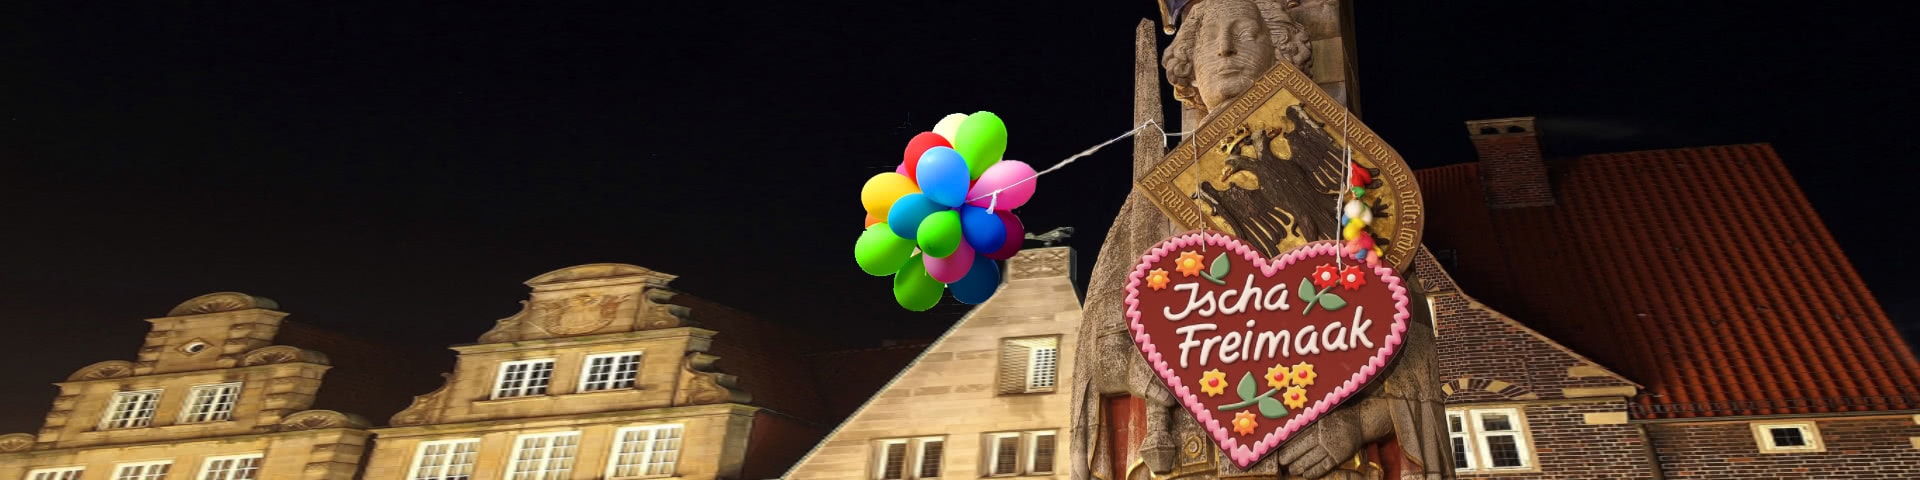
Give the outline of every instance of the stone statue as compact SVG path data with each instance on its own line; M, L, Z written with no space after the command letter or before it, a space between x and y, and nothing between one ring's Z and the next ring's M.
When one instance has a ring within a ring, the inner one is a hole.
M1276 1L1244 0L1206 0L1193 3L1163 59L1168 81L1174 88L1175 97L1203 119L1246 91L1277 61L1286 61L1306 72L1310 65L1310 52L1304 27L1289 16L1283 5ZM1185 125L1190 131L1196 125Z

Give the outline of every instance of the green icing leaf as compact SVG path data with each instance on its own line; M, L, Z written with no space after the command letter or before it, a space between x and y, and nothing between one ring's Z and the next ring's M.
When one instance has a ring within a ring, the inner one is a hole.
M1230 272L1230 263L1227 253L1221 253L1212 263L1209 273L1211 277L1223 279Z
M1347 302L1341 297L1330 292L1319 296L1319 302L1322 307L1329 311L1337 310L1347 305Z
M1280 400L1269 397L1264 397L1259 400L1258 404L1259 410L1261 415L1271 419L1281 418L1289 413Z
M1297 290L1298 292L1298 297L1305 302L1313 302L1315 295L1308 278L1303 277Z
M1237 387L1237 392L1242 401L1252 401L1257 395L1255 382L1255 378L1249 371L1242 378Z

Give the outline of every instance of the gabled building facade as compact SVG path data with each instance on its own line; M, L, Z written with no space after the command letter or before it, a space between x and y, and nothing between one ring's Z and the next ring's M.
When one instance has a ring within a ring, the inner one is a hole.
M1070 424L1068 381L1075 373L1073 349L1060 347L1075 344L1082 308L1070 278L1073 268L1070 248L1026 249L1007 261L1006 281L992 298L973 308L781 478L791 480L910 479L1008 477L1031 478L1065 478L1065 440Z
M499 321L474 344L454 346L459 358L440 389L416 398L411 406L392 417L388 427L374 429L379 438L363 478L436 480L469 479L732 479L772 477L820 437L821 407L801 357L818 350L812 338L666 288L674 276L626 264L593 264L560 269L527 281L533 292L520 313Z
M153 325L134 361L109 360L84 367L63 381L40 432L0 435L0 478L32 480L150 480L337 479L354 477L369 439L368 423L356 414L316 408L323 380L333 368L326 353L275 342L295 327L270 299L230 292L205 295L183 302L164 317L147 320Z

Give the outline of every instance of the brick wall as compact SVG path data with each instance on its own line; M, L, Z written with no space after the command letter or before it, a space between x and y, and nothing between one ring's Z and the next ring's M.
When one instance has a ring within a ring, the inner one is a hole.
M1611 373L1466 295L1456 292L1436 292L1429 295L1437 317L1439 371L1450 403L1542 399L1613 395L1625 397L1632 395L1633 384Z
M1529 440L1535 456L1533 471L1491 474L1462 472L1458 479L1596 479L1655 478L1645 438L1637 425L1625 423L1588 424L1591 415L1624 415L1626 404L1623 399L1588 401L1572 401L1525 405L1523 409L1524 421L1529 431ZM1469 405L1449 405L1456 408Z
M1553 205L1554 199L1532 118L1468 121L1471 138L1477 152L1487 196L1488 206L1492 208L1506 208Z
M1914 438L1920 437L1920 427L1912 416L1885 418L1816 420L1825 452L1789 453L1760 453L1749 422L1646 424L1648 434L1658 453L1658 461L1665 476L1670 479L1711 478L1833 478L1860 479L1920 479L1920 446Z

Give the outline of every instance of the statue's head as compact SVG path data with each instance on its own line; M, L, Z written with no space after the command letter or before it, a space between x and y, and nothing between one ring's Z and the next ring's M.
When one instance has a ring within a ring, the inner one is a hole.
M1291 19L1278 2L1251 0L1202 0L1194 3L1181 21L1178 32L1165 53L1163 62L1177 99L1205 115L1244 93L1280 58L1298 65L1305 61L1306 41L1303 28Z

